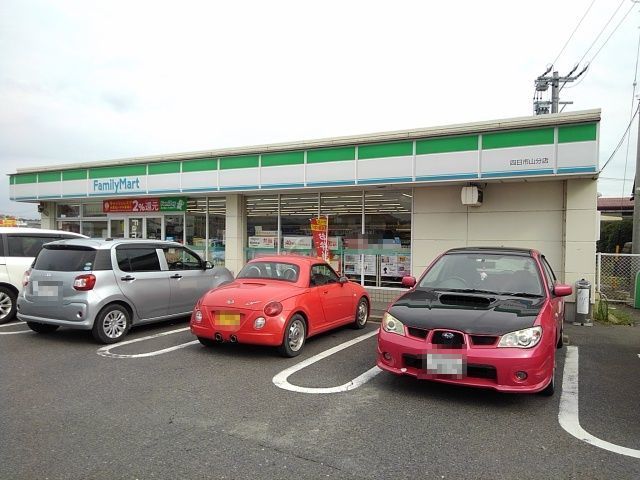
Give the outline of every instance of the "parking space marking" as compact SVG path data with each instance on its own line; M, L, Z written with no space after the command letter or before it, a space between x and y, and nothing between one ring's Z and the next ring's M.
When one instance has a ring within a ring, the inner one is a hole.
M109 345L100 348L96 353L101 356L111 358L117 358L121 359L128 358L142 358L160 355L166 353L190 346L200 342L197 340L158 350L140 354L119 354L110 352L112 349L126 345L153 339L189 330L189 326L184 328L182 328L140 338Z
M6 324L0 325L0 328L5 327L22 326L26 326L25 322L19 321L15 322L11 322ZM22 334L31 332L31 329L25 329L27 330L23 330L11 332L0 332L0 335L7 335Z
M636 458L640 458L640 450L633 449L616 445L600 439L588 433L580 426L579 419L578 362L579 358L578 351L578 347L568 345L564 369L560 407L558 416L559 422L563 429L580 440L600 448L619 454Z
M345 392L357 388L373 378L381 372L377 365L352 380L342 385L334 387L303 387L294 385L288 382L288 377L310 365L351 346L367 339L377 334L378 330L373 331L346 342L338 345L305 360L293 366L286 369L274 376L272 380L275 385L283 389L296 392L316 394Z

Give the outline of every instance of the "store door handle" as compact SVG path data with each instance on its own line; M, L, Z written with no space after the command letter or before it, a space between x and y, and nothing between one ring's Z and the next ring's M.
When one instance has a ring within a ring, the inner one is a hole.
M175 274L170 277L172 279L181 279L182 277L183 276L179 274Z
M130 275L127 275L120 278L122 279L120 280L125 281L132 281L136 278Z

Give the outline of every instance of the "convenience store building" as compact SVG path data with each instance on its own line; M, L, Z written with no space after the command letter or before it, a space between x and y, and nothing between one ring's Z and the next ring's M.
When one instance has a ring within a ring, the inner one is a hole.
M463 246L505 246L537 248L544 253L561 280L570 283L584 277L594 282L597 229L597 197L599 110L585 111L336 138L25 169L10 175L11 200L38 203L43 227L70 230L94 237L125 237L172 239L183 243L213 262L237 272L247 260L263 253L313 254L310 227L311 217L328 216L331 263L352 279L360 281L385 300L393 296L403 274L418 275L444 249Z

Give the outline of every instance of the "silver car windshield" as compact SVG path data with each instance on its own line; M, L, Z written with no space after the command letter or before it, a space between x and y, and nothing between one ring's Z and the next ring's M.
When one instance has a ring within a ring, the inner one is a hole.
M536 296L543 296L543 288L537 266L533 258L520 255L509 255L475 253L471 254L449 254L442 256L420 281L419 288L429 288L447 290L474 290L484 292L508 294L522 294Z

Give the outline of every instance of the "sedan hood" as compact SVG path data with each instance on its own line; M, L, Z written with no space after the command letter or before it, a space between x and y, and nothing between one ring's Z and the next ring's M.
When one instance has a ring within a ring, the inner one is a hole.
M297 295L303 293L304 289L290 282L276 281L248 280L236 280L234 282L210 291L206 294L202 301L203 305L209 307L220 307L232 309L262 310L266 304L272 301L282 302L287 299Z
M389 313L399 320L406 326L430 330L438 328L457 330L472 334L500 335L533 326L537 316L547 300L543 297L530 298L492 294L478 294L431 290L415 290L409 292L396 301L389 309Z

